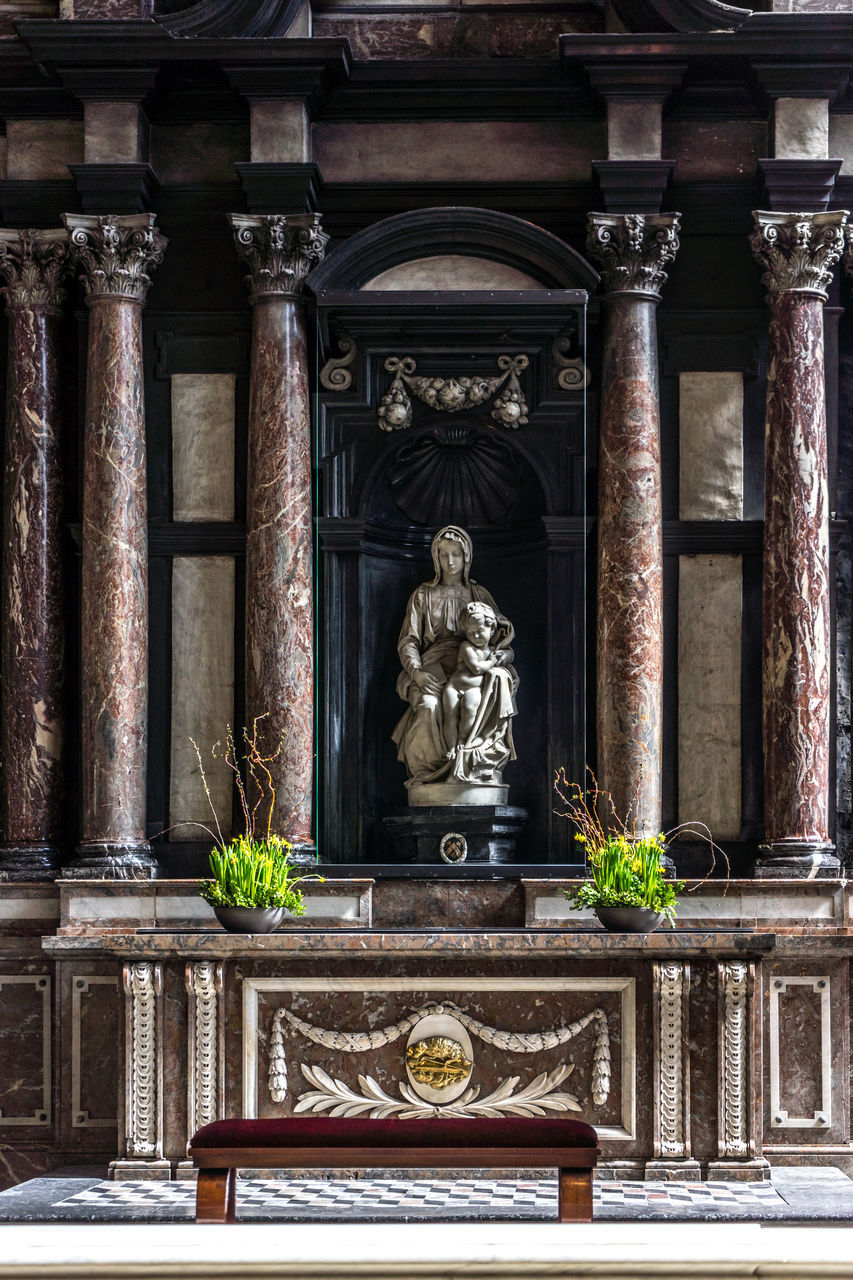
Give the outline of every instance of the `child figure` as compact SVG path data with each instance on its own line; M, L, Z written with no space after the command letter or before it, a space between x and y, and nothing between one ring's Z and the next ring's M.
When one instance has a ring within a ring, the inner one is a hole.
M458 624L464 638L459 648L456 670L448 679L443 692L443 724L448 759L455 758L474 726L481 701L485 674L497 667L502 667L508 655L504 652L491 647L490 643L497 627L497 620L493 609L483 602L471 601L461 610Z

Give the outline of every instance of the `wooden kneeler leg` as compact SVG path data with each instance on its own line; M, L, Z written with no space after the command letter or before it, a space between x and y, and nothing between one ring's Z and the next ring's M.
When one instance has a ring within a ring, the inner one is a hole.
M221 1169L202 1168L198 1174L196 1205L196 1223L232 1223L236 1221L236 1172L235 1168Z
M592 1168L559 1169L559 1200L558 1209L560 1222L591 1222L593 1218Z

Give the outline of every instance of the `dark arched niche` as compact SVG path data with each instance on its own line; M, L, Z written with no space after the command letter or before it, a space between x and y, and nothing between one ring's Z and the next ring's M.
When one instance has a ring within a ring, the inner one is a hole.
M559 289L581 289L593 294L599 282L598 274L582 256L548 231L511 215L487 209L460 207L436 207L396 214L352 236L332 253L310 276L308 282L313 292L361 290L385 272L404 263L427 258L453 256L484 259L509 267L531 279L530 288Z
M516 666L522 683L515 731L518 759L507 768L510 802L530 814L515 854L521 863L572 862L575 852L566 823L553 818L552 777L560 765L579 777L586 757L584 611L586 584L585 307L599 277L582 257L556 237L521 219L487 209L439 207L394 216L345 241L308 279L317 301L319 386L315 458L318 477L318 843L324 860L369 863L396 858L387 821L406 807L405 772L390 737L404 707L395 688L399 665L397 638L409 593L433 575L429 546L436 529L448 523L465 526L474 541L475 577L494 595L517 629ZM379 415L400 357L428 384L447 386L454 380L489 379L517 358L524 415L515 428L493 415L491 401L473 401L461 413L423 398L412 383L409 418L392 431Z
M629 32L642 33L673 32L677 33L736 30L752 15L752 10L729 5L717 0L612 0L614 11Z

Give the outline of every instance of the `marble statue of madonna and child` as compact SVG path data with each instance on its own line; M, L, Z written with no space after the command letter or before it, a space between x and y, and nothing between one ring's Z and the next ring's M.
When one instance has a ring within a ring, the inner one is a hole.
M432 540L431 550L435 573L433 579L418 586L409 599L397 646L402 669L396 691L409 706L391 735L409 775L406 783L410 805L499 805L507 803L508 788L503 785L502 769L515 755L512 730L518 676L512 664L514 630L488 591L469 577L473 551L469 534L453 525L441 528Z

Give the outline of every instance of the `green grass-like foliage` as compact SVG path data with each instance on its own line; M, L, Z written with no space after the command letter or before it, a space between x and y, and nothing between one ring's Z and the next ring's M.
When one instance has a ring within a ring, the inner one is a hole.
M565 891L572 909L607 907L638 907L661 913L674 926L678 896L684 889L684 881L667 880L663 862L667 838L665 834L638 837L614 811L611 794L600 789L592 771L588 770L592 785L585 791L576 783L569 782L561 768L555 778L555 789L564 806L564 815L572 821L576 829L575 840L583 847L591 877L575 889Z
M678 894L684 889L684 882L667 880L662 860L665 850L664 835L629 840L624 834L608 835L596 850L588 852L588 864L592 877L572 892L566 891L572 909L603 907L640 907L661 913L674 925Z
M210 856L212 879L200 882L199 893L213 907L286 908L292 915L304 915L305 907L301 891L297 886L298 877L293 876L289 860L291 845L281 837L271 834L260 840L242 835L235 838L227 845L212 850Z

